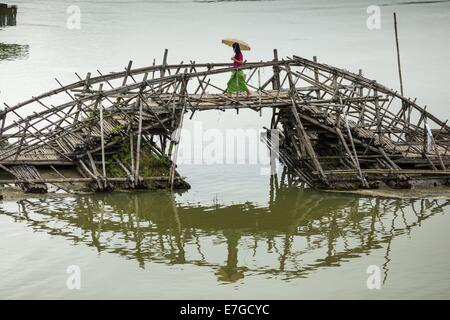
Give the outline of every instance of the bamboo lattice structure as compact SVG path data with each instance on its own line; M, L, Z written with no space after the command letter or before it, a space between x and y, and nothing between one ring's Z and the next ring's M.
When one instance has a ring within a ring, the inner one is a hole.
M184 114L208 110L249 109L259 112L263 108L271 108L273 112L270 129L278 129L280 136L280 147L278 151L267 138L266 143L295 177L315 188L341 189L376 188L382 183L398 188L408 188L417 181L430 181L447 184L448 176L450 131L448 125L411 100L375 81L345 70L296 56L279 60L275 49L273 61L245 63L242 68L247 74L248 85L253 94L249 97L225 94L228 74L235 69L228 63L190 63L167 64L167 49L162 64L133 69L131 60L124 71L93 76L90 72L83 78L77 74L78 81L64 86L57 80L60 87L0 111L0 171L7 177L0 179L3 184L14 183L31 192L46 192L46 183L91 183L91 188L98 191L110 191L117 184L126 184L132 188L144 187L149 180L164 181L167 186L184 188L188 186L176 171L176 160ZM144 150L159 159L169 159L170 173L165 176L146 176L142 174L142 159ZM123 176L108 177L108 169L112 162L121 168ZM75 168L80 176L67 178L58 168ZM125 148L129 148L131 157L123 158L116 155ZM53 175L44 179L42 172L50 168Z

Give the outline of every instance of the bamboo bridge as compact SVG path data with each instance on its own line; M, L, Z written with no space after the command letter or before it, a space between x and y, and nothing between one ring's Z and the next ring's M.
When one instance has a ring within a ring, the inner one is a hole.
M181 129L186 114L209 110L232 110L249 109L259 113L263 107L274 110L264 141L294 178L315 188L345 190L386 186L394 188L410 188L414 185L447 185L450 172L447 167L450 163L450 129L446 122L442 121L412 100L362 75L311 60L296 56L279 59L275 49L273 60L265 62L246 62L242 68L246 72L248 85L252 93L250 97L226 94L226 83L233 68L229 63L190 63L168 64L166 49L162 63L142 68L132 68L132 60L122 72L93 75L89 73L72 84L64 85L58 80L58 88L15 105L7 105L0 113L0 184L15 184L27 192L47 192L49 183L59 186L81 183L96 191L109 191L117 186L128 188L189 188L176 169L177 157ZM279 148L272 145L270 135L276 128L279 135Z

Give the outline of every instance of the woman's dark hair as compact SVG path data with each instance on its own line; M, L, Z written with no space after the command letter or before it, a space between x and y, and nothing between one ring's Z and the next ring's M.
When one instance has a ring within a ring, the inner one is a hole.
M233 44L232 46L235 53L236 54L241 53L240 45L237 43L233 43Z

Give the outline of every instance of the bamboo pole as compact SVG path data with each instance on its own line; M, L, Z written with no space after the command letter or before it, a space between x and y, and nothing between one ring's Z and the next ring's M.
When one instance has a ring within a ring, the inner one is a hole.
M140 158L141 147L142 129L142 118L143 114L142 109L142 104L139 97L137 99L137 103L139 107L139 116L138 125L137 144L136 149L135 176L136 181L139 181Z
M169 178L170 187L173 191L174 184L174 180L176 172L176 165L180 140L181 131L183 124L184 115L186 108L187 83L185 78L183 78L182 81L182 85L181 90L182 98L181 102L182 104L182 108L183 108L180 115L180 119L175 134L174 145L175 143L175 151L174 149L170 173L170 180Z
M301 120L297 111L297 108L296 103L293 97L292 98L292 105L291 109L297 124L296 128L298 133L299 138L302 140L306 147L306 150L312 161L314 165L320 174L320 175L325 183L327 183L327 178L323 171L322 166L321 167L319 160L318 162L317 156L311 144L309 137L306 132L304 128Z
M400 85L400 92L402 96L404 96L403 85L402 73L401 69L400 56L399 41L398 36L397 19L395 11L393 14L394 18L395 39L396 41L397 60Z
M314 67L314 77L316 82L318 83L319 81L319 73L317 67ZM315 90L317 99L321 98L320 97L320 91L321 90L317 89ZM317 56L313 56L313 62L316 63L317 63L318 59L317 61Z
M165 75L167 68L167 61L168 53L168 49L166 49L164 50L163 61L160 70L160 77L163 78L165 77Z
M14 161L17 161L19 155L23 145L25 137L25 134L29 127L29 121L27 121L25 125L21 139L20 139L18 147L14 157Z
M130 73L132 66L133 62L134 61L130 60L127 67L125 69L126 72L122 83L122 86L125 86L127 82L128 78L129 77L131 73Z
M137 106L139 109L139 116L138 129L137 142L136 153L137 151L136 158L135 180L138 181L140 176L139 174L140 166L141 141L142 137L142 131L143 111L143 107L141 99L142 93L144 90L146 86L146 81L148 76L148 72L144 76L143 84L140 89L140 93L137 98L136 101ZM164 126L160 120L158 122Z
M273 70L273 80L272 84L273 90L279 90L280 88L280 80L279 75L280 71L277 65L275 64L274 63ZM273 60L274 62L278 62L278 53L277 49L273 49Z
M103 177L107 178L106 177L106 169L105 150L104 132L104 128L103 109L103 105L101 101L99 101L100 117L100 130L101 136L102 164L102 169Z
M135 163L134 156L135 158L134 149L134 141L133 137L134 133L131 126L133 126L130 124L129 134L130 146L130 152L131 170L132 174L133 172L133 177L135 177ZM133 185L134 187L135 181L135 180L134 178Z

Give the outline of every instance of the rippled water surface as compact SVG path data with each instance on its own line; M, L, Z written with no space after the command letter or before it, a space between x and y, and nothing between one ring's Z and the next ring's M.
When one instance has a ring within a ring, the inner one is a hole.
M287 180L275 186L259 165L186 165L180 167L181 174L187 177L193 188L186 193L149 192L62 196L54 195L5 198L0 204L0 298L312 298L450 298L450 202L445 199L396 199L325 193L290 186ZM169 62L190 61L228 61L231 52L220 44L220 38L231 36L244 39L252 44L252 51L245 55L248 60L271 60L272 48L278 48L280 55L318 56L321 61L354 71L362 68L365 75L393 88L398 87L391 12L398 13L406 95L410 96L441 118L448 119L450 100L446 75L450 73L449 59L450 5L449 1L409 2L386 0L370 2L381 7L381 30L370 30L366 26L366 1L132 1L11 1L19 6L18 25L0 30L0 102L12 104L56 87L55 77L66 83L76 79L73 73L120 71L132 59L135 66L151 65L154 57L160 61L164 47L169 49ZM205 128L260 128L269 124L271 114L206 112L185 123L188 129L200 122ZM74 4L81 8L81 30L66 29L67 7ZM78 265L81 271L81 290L67 290L67 266ZM379 266L381 273L381 290L369 290L366 285L369 265Z

